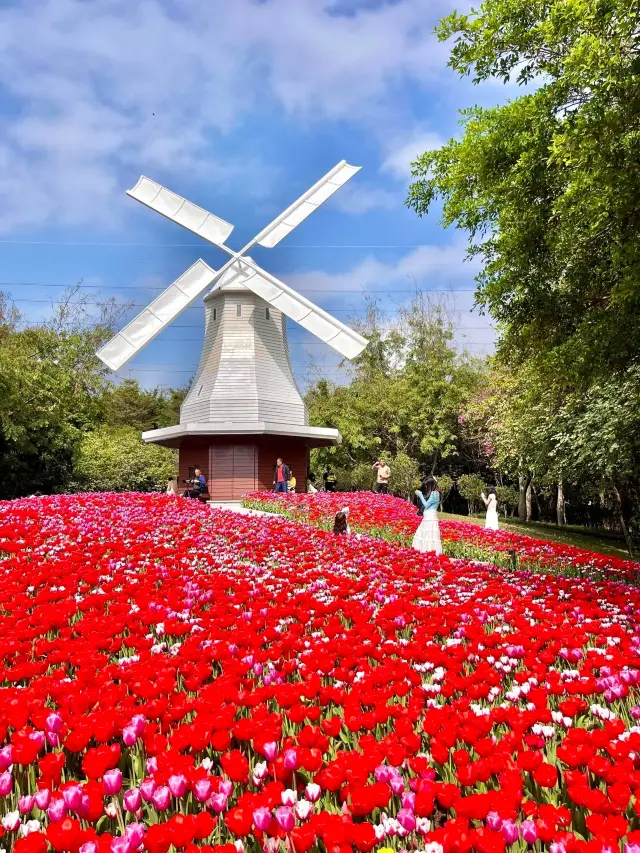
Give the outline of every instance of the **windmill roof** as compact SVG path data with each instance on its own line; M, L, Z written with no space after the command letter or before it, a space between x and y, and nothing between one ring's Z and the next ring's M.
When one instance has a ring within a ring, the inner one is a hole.
M307 438L310 446L327 446L341 443L341 435L337 429L280 423L254 422L217 422L215 423L189 423L143 432L142 437L145 442L161 444L165 446L178 446L183 438L187 437L259 435L274 435L286 437Z

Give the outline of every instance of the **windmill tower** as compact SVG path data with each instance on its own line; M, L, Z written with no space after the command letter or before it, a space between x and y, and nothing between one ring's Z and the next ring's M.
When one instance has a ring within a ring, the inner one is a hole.
M308 414L293 375L286 334L287 316L347 358L354 358L367 346L367 340L257 265L247 253L255 245L272 248L360 170L342 161L237 253L224 245L234 226L143 176L128 195L220 248L231 257L218 271L199 259L96 354L111 370L119 370L208 288L212 288L205 298L205 336L200 362L191 387L181 408L179 425L142 433L144 441L179 449L179 478L184 481L199 466L206 474L212 500L236 500L248 491L271 488L276 457L283 457L301 483L306 482L310 448L340 443L338 430L309 426Z

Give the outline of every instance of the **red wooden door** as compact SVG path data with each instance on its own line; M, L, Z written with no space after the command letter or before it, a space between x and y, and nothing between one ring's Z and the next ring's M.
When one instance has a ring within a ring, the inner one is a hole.
M256 447L253 445L234 445L233 495L232 500L239 500L246 492L256 491L256 478L257 458Z
M233 489L233 445L212 445L210 449L209 484L209 492L212 500L230 500Z
M257 448L253 445L229 445L214 445L210 446L209 489L211 499L215 501L239 500L245 493L256 490L257 474Z

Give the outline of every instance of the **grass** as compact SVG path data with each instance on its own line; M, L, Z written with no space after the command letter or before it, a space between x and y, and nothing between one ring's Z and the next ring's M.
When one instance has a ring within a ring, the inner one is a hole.
M510 532L529 536L536 539L573 546L605 555L629 559L629 555L621 539L619 542L609 534L601 536L594 533L584 533L578 532L574 529L564 529L548 524L537 522L526 523L510 518L506 521L501 517L500 522L500 528ZM441 513L441 518L484 526L484 519L475 517Z

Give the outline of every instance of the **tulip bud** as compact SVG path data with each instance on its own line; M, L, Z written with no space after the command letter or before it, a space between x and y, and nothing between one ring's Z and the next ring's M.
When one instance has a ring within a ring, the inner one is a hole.
M197 801L201 803L206 802L210 797L212 789L212 784L209 779L200 779L195 782L194 789L194 796Z
M133 788L125 792L123 799L125 809L130 812L134 813L140 809L142 797L140 790L136 788Z
M413 812L403 808L398 811L397 820L401 827L408 832L412 832L416 827L416 819Z
M160 811L164 811L169 807L171 794L170 789L166 786L159 786L154 792L152 798L152 802L155 808Z
M7 771L0 774L0 796L7 796L12 792L13 788L13 778L11 772Z
M295 822L293 810L289 807L282 806L276 809L275 816L277 823L282 830L289 833L294 828Z
M307 784L305 791L306 798L312 803L317 802L320 798L322 792L320 786L315 783L311 782Z
M518 840L519 834L517 826L513 820L507 819L502 822L501 828L504 839L507 844L513 844Z
M286 749L284 756L284 767L289 770L296 770L298 766L298 759L297 752L293 749Z
M271 823L272 818L270 809L266 807L260 807L253 811L253 820L257 829L263 832L267 831Z
M537 827L533 821L528 820L523 822L522 823L520 829L523 840L528 844L534 844L537 839Z
M275 742L268 742L263 745L263 752L268 761L273 761L278 753L278 744Z
M57 800L52 800L47 810L48 817L51 822L57 822L62 820L66 815L68 810L65 801L62 799L55 799Z
M281 797L282 805L287 806L293 806L297 801L297 792L291 789L287 789L281 793Z
M122 772L117 768L106 771L103 777L103 784L105 795L114 795L119 793L122 787L122 778L123 780Z
M487 814L486 823L489 830L493 832L501 830L502 825L502 820L500 816L497 812L493 811Z
M168 782L168 786L174 797L181 798L185 794L188 785L186 777L180 774L170 776Z
M44 788L37 791L34 796L35 802L39 809L43 811L47 810L51 801L51 793L48 788Z

